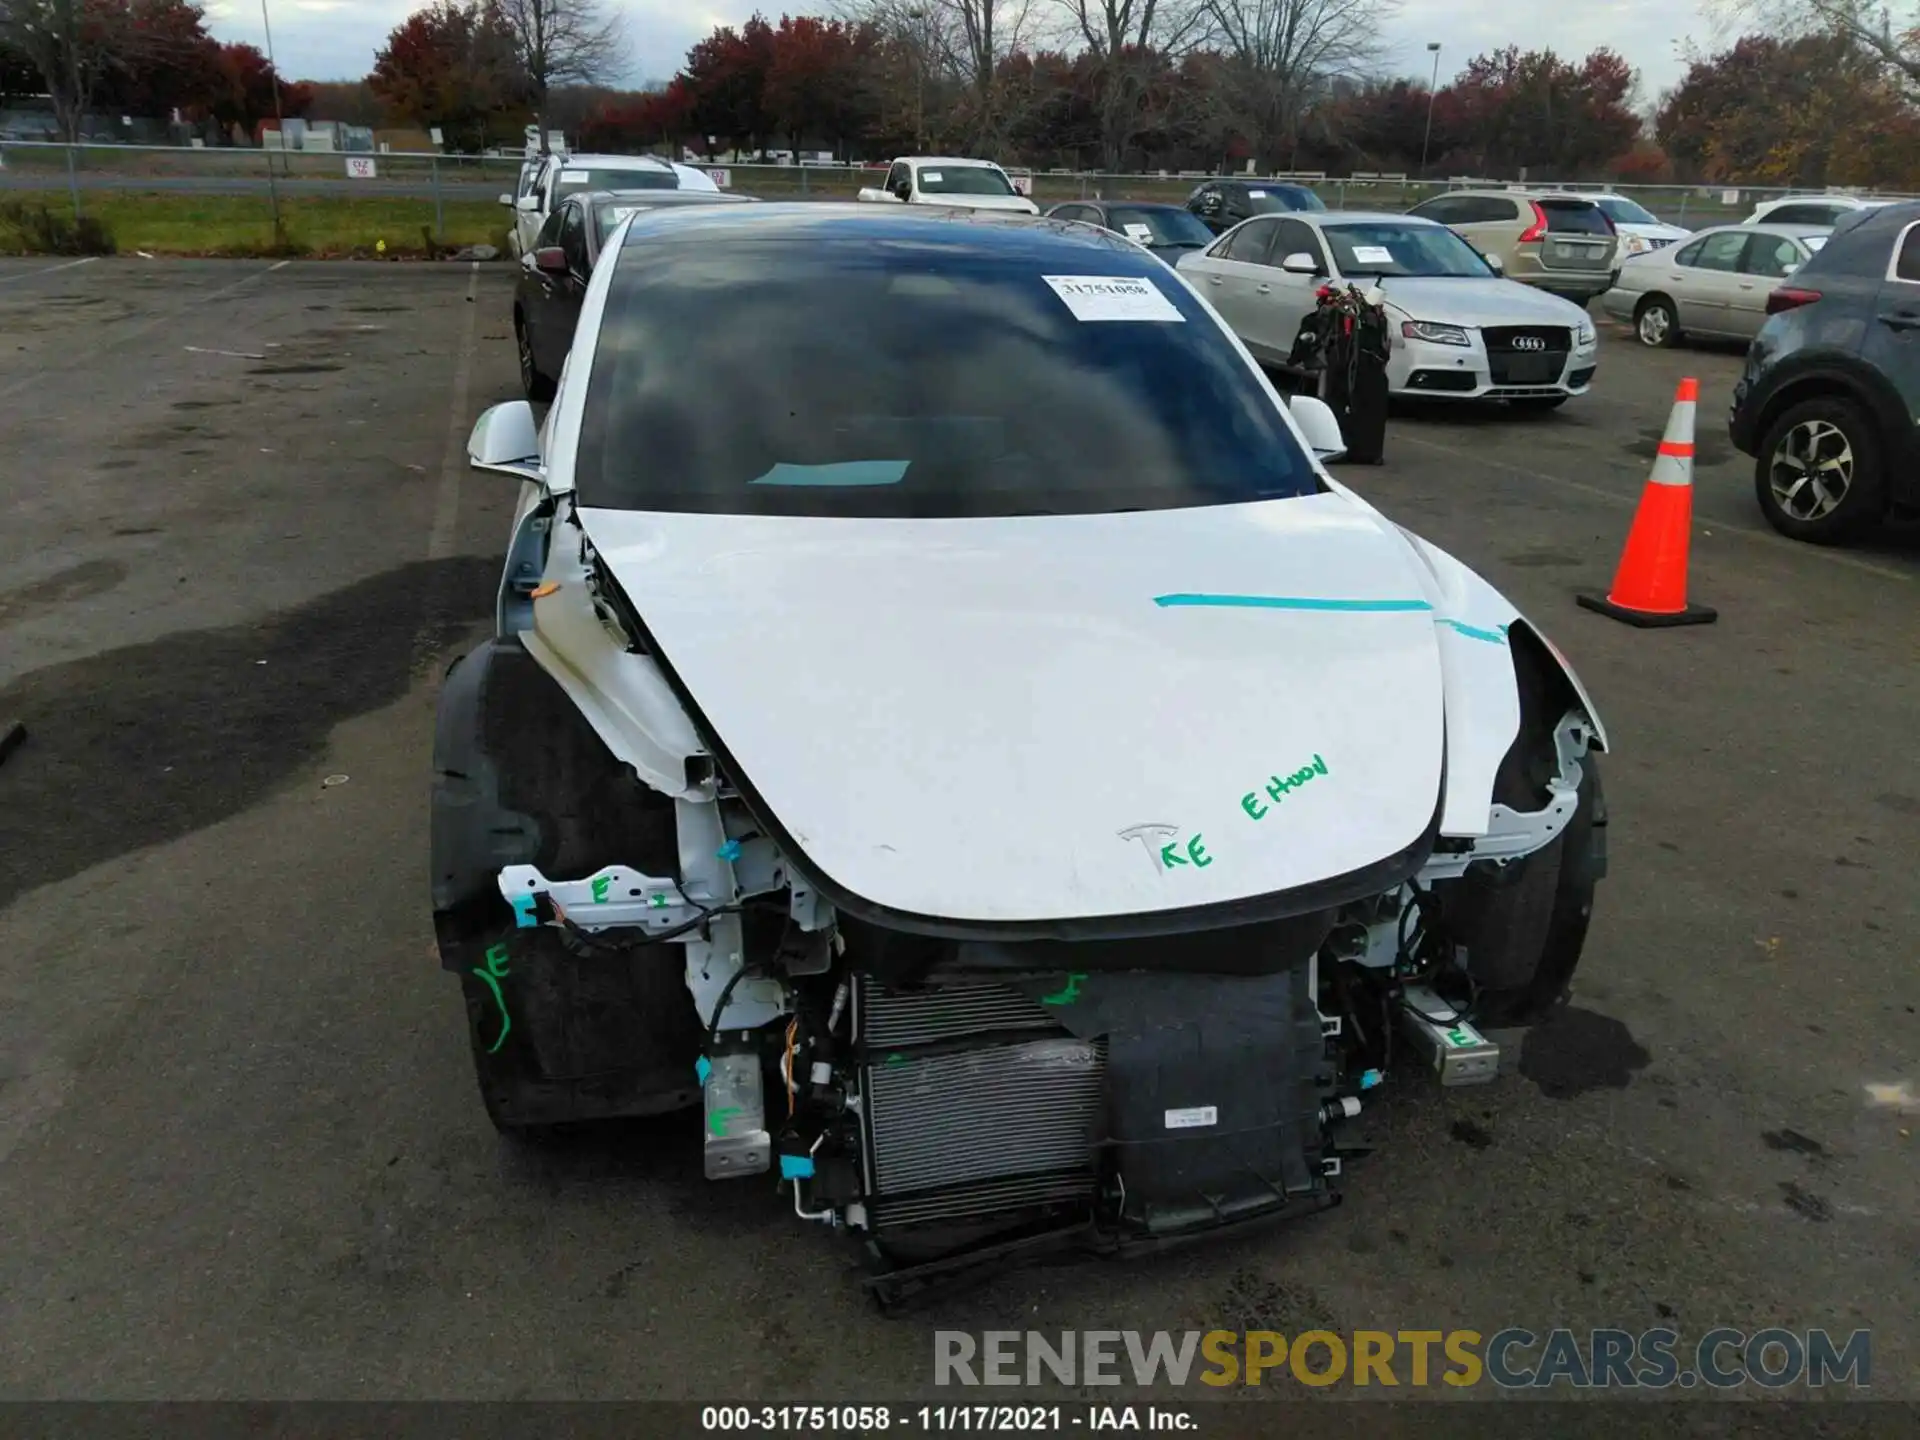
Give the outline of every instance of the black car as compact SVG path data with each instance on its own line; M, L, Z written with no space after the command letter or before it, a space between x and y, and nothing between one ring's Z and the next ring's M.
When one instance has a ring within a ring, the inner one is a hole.
M1771 293L1768 319L1749 348L1743 375L1735 388L1729 431L1736 448L1757 458L1755 482L1759 504L1773 527L1793 539L1836 544L1870 532L1891 512L1920 513L1920 296L1920 202L1884 206L1843 218L1823 248Z
M628 215L645 209L692 204L741 203L752 198L723 192L649 190L628 192L594 191L567 195L546 218L533 246L521 258L521 272L516 286L513 317L522 383L530 401L551 401L573 336L588 282L604 242Z
M1215 235L1220 234L1252 216L1275 213L1327 210L1326 206L1312 189L1304 185L1253 180L1245 181L1221 181L1204 182L1191 193L1184 206L1187 210L1200 218Z
M1214 234L1198 217L1179 205L1125 201L1090 200L1061 203L1045 212L1049 218L1091 224L1134 240L1171 265L1177 262L1181 255L1207 246Z

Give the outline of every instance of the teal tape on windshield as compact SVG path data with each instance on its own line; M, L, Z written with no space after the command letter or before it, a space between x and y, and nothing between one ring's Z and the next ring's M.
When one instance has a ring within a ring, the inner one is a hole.
M755 485L798 487L867 487L899 484L909 467L909 460L872 460L813 465L777 463L767 473L747 483Z

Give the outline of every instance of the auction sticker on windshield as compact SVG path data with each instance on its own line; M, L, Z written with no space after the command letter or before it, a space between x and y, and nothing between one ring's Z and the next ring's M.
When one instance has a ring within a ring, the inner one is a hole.
M1391 251L1384 246L1355 246L1353 252L1355 262L1362 265L1377 264L1395 264Z
M589 172L582 170L563 170L559 176L561 183L587 183L590 178Z
M1184 318L1152 281L1142 277L1080 276L1045 275L1043 280L1063 301L1078 320L1084 322L1135 321L1184 323Z
M1126 223L1123 227L1125 234L1130 238L1143 244L1151 242L1152 232L1148 225L1139 223Z

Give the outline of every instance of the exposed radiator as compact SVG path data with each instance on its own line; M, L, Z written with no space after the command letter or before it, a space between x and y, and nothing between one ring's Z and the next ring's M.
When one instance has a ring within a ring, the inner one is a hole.
M858 1031L869 1058L859 1077L866 1131L867 1184L876 1228L965 1220L1084 1199L1094 1187L1094 1150L1105 1106L1105 1041L1082 1041L1062 1033L1046 1009L1009 987L989 982L970 982L890 992L862 978L859 995ZM1053 1031L1024 1040L1002 1038L1012 1031ZM967 1039L990 1035L995 1038L969 1047Z
M916 989L888 990L864 975L859 977L856 1024L863 1042L871 1049L911 1046L995 1032L1058 1028L1054 1017L1042 1006L1011 987L992 981L963 981Z

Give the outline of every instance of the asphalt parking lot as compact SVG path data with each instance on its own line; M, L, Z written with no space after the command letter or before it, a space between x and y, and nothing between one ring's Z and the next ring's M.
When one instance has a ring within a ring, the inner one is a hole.
M1342 479L1500 585L1574 659L1610 726L1611 862L1570 1014L1531 1035L1510 1076L1453 1093L1398 1078L1364 1120L1379 1153L1349 1170L1345 1205L1288 1229L1140 1263L1025 1270L909 1318L883 1319L859 1296L851 1254L794 1216L770 1184L704 1182L693 1123L618 1126L537 1158L502 1147L475 1096L453 981L437 968L426 904L426 803L434 691L450 657L486 629L514 486L464 467L472 417L517 392L505 267L0 260L0 720L23 718L31 737L0 769L0 1397L881 1399L927 1392L934 1329L1651 1328L1872 1328L1874 1394L1920 1399L1920 1117L1897 1102L1920 1087L1920 773L1911 732L1920 706L1920 539L1903 535L1843 553L1792 545L1766 531L1723 425L1736 353L1643 352L1608 333L1596 394L1546 418L1428 413L1394 420L1384 467L1338 467ZM1720 608L1717 626L1642 633L1575 608L1573 589L1607 582L1680 377L1702 381L1693 597Z

